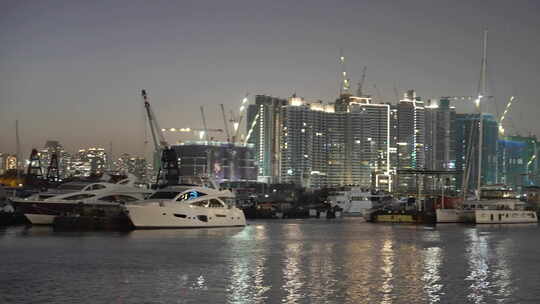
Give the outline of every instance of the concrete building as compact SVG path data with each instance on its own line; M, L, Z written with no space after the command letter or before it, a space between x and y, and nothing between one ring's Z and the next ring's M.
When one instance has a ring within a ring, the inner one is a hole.
M404 98L398 103L397 108L397 171L401 170L398 174L395 180L397 190L407 192L416 192L418 188L416 177L410 174L402 174L403 170L421 170L425 169L425 110L424 103L414 90L410 90L405 93Z
M309 103L302 99L293 95L289 100L288 105L282 107L281 112L282 121L280 166L281 170L280 175L280 182L285 183L293 183L307 187L312 187L319 188L327 184L326 173L328 159L326 151L327 135L327 111L329 107L322 104L322 102Z
M455 171L456 167L455 130L456 117L455 108L450 106L450 102L448 98L442 98L439 100L428 100L425 109L425 169L432 171ZM455 174L444 176L426 176L426 190L434 191L440 188L440 183L443 182L452 189L455 189L456 176ZM437 177L443 178L437 181Z
M236 181L257 181L257 167L255 159L255 150L253 146L249 144L246 146L221 142L190 141L171 147L177 152L180 176L209 176L215 179L217 183Z
M538 186L539 184L540 165L538 161L540 144L535 136L526 136L514 135L512 136L504 136L498 140L498 183L502 183L515 189L521 190L523 187Z
M281 172L280 165L280 156L282 113L281 108L288 104L288 100L264 95L256 95L254 104L249 105L247 109L247 125L248 134L253 125L248 142L253 145L258 168L258 175L259 181L272 183L278 181Z

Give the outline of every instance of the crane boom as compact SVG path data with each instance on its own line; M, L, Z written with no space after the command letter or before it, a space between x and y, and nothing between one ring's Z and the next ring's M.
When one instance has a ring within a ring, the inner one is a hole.
M162 150L168 147L168 144L164 138L163 134L155 117L155 115L151 107L149 102L147 93L145 89L141 90L141 95L143 99L150 128L154 145L155 152L161 153Z
M247 106L249 93L247 93L243 99L239 110L239 116L238 120L233 123L235 130L233 137L233 142L236 142L239 138L240 129L240 125L242 121L243 117L245 113L245 110Z
M202 120L205 134L206 139L207 143L209 141L208 130L206 122L205 114L204 113L204 109L202 105L200 108Z
M366 74L367 66L364 66L362 70L362 74L361 79L358 84L357 95L358 97L362 97L363 95L363 87L365 82L366 76Z
M230 142L230 135L228 127L228 125L225 112L224 105L222 104L220 104L222 114L225 128L225 130L227 138L227 142Z
M513 95L510 99L506 106L504 111L500 118L499 123L499 130L500 134L504 135L504 129L503 124L502 124L505 119L507 114L510 109L513 102L514 102L515 98Z

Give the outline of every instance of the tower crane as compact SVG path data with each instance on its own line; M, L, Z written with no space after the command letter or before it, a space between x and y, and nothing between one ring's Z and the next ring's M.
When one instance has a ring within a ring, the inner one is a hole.
M222 115L224 123L225 130L227 139L227 142L230 142L230 135L228 127L228 125L225 112L224 105L222 104L220 104Z
M367 66L364 66L362 70L362 74L361 79L358 84L357 92L357 96L360 97L362 97L364 92L363 91L363 87L365 82L366 76L366 74Z
M168 143L163 136L162 129L160 128L154 113L151 107L146 90L142 89L141 93L144 103L154 145L154 168L158 168L156 184L159 186L162 184L171 185L177 184L179 179L179 175L178 158L174 149L170 148Z
M232 113L231 114L232 117L230 121L233 123L233 131L232 142L234 143L238 141L239 140L240 130L240 125L242 121L246 111L245 111L247 107L249 93L246 93L245 97L242 100L241 105L239 109L239 115L237 119L236 119Z
M206 122L206 118L204 113L204 109L202 105L200 108L202 120L205 134L204 133L207 142L209 142L208 130Z
M146 90L142 89L141 93L144 103L152 137L154 145L154 151L159 154L165 149L169 146L163 135L162 130L159 126L154 113L151 107Z

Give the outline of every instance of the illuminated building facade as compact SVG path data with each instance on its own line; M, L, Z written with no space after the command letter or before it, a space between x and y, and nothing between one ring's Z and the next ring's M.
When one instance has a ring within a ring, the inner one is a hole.
M450 107L450 101L446 97L439 100L428 100L425 109L425 169L435 171L453 171L456 169L455 130L456 117L455 108ZM437 183L441 182L433 179L433 176L429 176L426 185L426 189L432 190L436 190L438 187ZM455 189L455 175L442 176L446 185Z
M280 149L282 114L281 108L288 104L288 100L264 95L256 95L254 104L249 105L247 111L247 121L246 125L249 133L251 131L248 143L253 144L258 170L258 180L264 182L277 182L280 175Z
M289 99L289 104L282 107L281 112L282 121L281 144L281 153L280 157L281 163L280 181L283 183L293 183L307 187L313 187L318 188L326 184L327 153L326 147L327 135L326 118L328 114L324 109L329 107L324 105L321 102L309 104L301 98L294 96Z
M425 168L425 112L424 103L414 90L410 90L405 93L404 98L397 105L397 141L396 145L397 151L397 170L421 170ZM396 180L396 189L407 192L415 192L417 189L417 179L413 176L409 174L402 174L401 172Z

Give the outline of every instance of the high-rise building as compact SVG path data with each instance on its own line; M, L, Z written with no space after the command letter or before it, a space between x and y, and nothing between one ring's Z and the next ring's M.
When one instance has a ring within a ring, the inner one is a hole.
M45 144L43 149L39 150L39 155L41 162L42 170L45 175L46 173L51 161L52 155L55 154L57 155L59 175L62 179L69 175L71 159L71 155L65 151L62 145L58 141L52 140L47 140Z
M358 185L368 188L374 184L378 185L378 176L388 175L390 171L390 158L388 153L390 144L390 122L391 106L387 104L376 104L368 97L360 97L344 94L332 105L324 105L320 102L309 103L294 96L290 100L289 105L283 107L281 171L281 181L297 183L307 187L317 187L351 185ZM387 189L389 185L383 187Z
M353 96L349 106L349 112L346 119L347 125L345 134L346 138L346 177L348 177L347 184L353 184L368 188L375 184L376 187L382 187L378 181L379 176L390 174L391 168L389 150L391 142L390 125L391 106L387 104L372 103L371 98ZM382 188L387 189L389 185Z
M538 161L540 144L535 136L523 136L515 135L513 136L505 136L499 139L498 144L498 183L502 183L516 189L520 189L525 186L539 185L540 165Z
M72 175L77 176L82 176L99 175L105 172L107 165L107 160L108 156L104 148L98 147L91 147L87 149L80 149L77 153L74 160L71 164Z
M480 154L479 151L479 127L480 123L479 114L456 114L456 147L456 169L464 174L458 174L456 180L458 189L466 186L469 192L470 191L477 188L478 172L478 166ZM497 183L497 161L498 155L497 151L498 145L498 123L494 116L490 114L482 114L483 123L482 130L482 146L481 185L489 185ZM464 180L468 180L467 186L464 184Z
M433 171L455 171L456 166L455 135L455 108L450 106L450 102L448 98L442 98L439 100L428 100L425 109L425 169ZM426 188L430 190L436 190L440 181L434 180L432 175L427 182ZM450 186L455 190L455 175L450 176L443 176L445 185Z
M256 159L258 168L258 177L260 181L267 182L277 182L280 175L280 149L282 117L282 113L281 108L288 104L288 100L264 95L256 95L254 104L248 106L247 113L247 122L246 124L248 131L253 127L248 142L254 146Z
M421 170L425 169L425 110L424 103L414 90L408 90L405 94L403 99L397 104L397 163L398 175L396 180L396 186L400 191L411 192L417 191L419 185L417 185L418 177L404 172L404 170Z
M328 107L319 102L309 104L301 98L294 96L290 98L288 105L282 107L282 111L281 156L280 154L281 166L280 181L284 183L294 183L308 187L314 187L318 188L326 184L326 172L327 164L326 141L327 137L326 118Z

